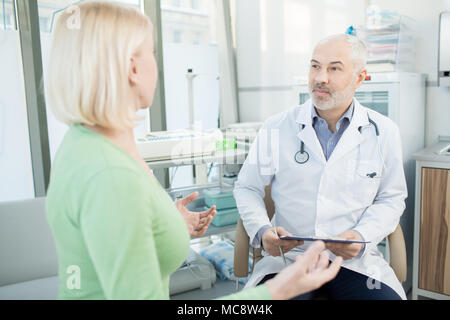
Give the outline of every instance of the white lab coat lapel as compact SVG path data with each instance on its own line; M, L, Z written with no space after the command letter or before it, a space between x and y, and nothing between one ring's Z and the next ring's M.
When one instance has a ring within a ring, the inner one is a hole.
M352 150L360 145L365 140L365 136L360 133L359 128L369 125L367 113L356 99L354 99L354 110L353 114L352 119L348 127L343 134L328 160L328 165L331 165L343 157L347 154Z
M306 148L314 154L320 162L325 163L326 161L324 154L316 133L312 125L312 117L311 119L313 105L310 99L305 103L305 107L300 108L300 111L296 120L299 125L299 132L297 135L300 140L304 142ZM305 125L304 129L301 129L301 125Z

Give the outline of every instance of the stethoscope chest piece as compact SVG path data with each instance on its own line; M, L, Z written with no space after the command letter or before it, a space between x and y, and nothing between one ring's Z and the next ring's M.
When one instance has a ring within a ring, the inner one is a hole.
M305 151L298 151L295 155L295 161L300 164L302 164L306 163L309 159L309 154Z
M302 164L306 163L309 159L309 154L303 149L305 149L305 145L303 141L301 141L300 148L300 150L295 154L294 158L297 163ZM305 127L304 123L301 128L302 131Z

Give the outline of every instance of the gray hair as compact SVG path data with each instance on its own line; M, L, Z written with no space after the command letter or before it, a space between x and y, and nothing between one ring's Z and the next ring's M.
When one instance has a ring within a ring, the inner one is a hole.
M338 40L346 41L350 45L352 52L351 59L354 65L355 69L355 74L365 68L367 63L368 53L367 48L364 42L355 36L347 34L336 34L327 37L319 41L316 45L316 47L320 45L335 41L340 41Z

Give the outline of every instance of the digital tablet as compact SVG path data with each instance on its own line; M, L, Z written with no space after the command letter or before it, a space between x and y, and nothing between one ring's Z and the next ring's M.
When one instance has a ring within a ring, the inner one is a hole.
M370 241L349 240L342 238L333 238L321 237L311 236L307 237L293 236L280 236L280 239L285 240L294 240L309 241L313 241L320 240L326 242L347 243L362 243L362 244L366 243L370 243Z

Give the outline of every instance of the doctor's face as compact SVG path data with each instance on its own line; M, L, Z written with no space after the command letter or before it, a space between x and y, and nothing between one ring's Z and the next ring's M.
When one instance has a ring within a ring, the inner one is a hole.
M364 80L365 74L365 70L355 74L354 64L351 59L352 50L349 44L343 40L336 40L321 44L315 48L311 61L309 76L309 91L314 104L319 110L330 110L336 108L349 106L353 98L354 92Z

